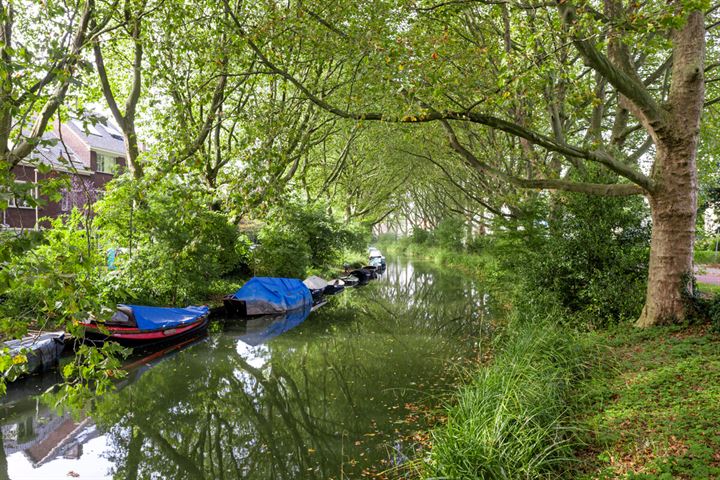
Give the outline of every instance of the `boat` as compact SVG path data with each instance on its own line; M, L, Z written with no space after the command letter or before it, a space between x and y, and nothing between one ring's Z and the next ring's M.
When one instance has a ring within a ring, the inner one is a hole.
M379 249L370 246L369 251L369 265L376 266L383 270L386 268L386 262L385 258L382 254Z
M97 341L115 341L126 346L139 347L155 346L175 342L205 333L209 322L209 306L189 306L185 308L170 308L120 304L111 319L105 322L90 321L86 323L81 323L85 330L85 338L92 342Z
M339 278L340 281L344 282L344 286L347 287L358 285L359 281L358 277L351 275L347 275Z
M328 286L328 282L320 277L313 275L302 281L305 285L310 291L313 298L313 303L315 304L321 301L324 294Z
M341 279L334 279L329 282L327 287L325 289L324 293L327 295L334 295L341 292L345 289L345 282Z
M56 332L38 332L27 335L20 339L10 340L3 342L4 347L8 348L8 353L13 357L21 355L25 355L27 361L24 366L23 373L32 374L46 371L56 366L65 347L65 332L60 331Z
M232 315L249 316L275 314L281 314L291 310L313 306L315 302L309 288L300 279L266 277L253 277L233 294L226 296L223 300L227 314Z
M320 296L325 295L334 295L344 290L345 283L339 279L335 279L329 282L322 278L317 276L312 276L303 281L303 282L310 290L315 300L316 295Z
M363 268L359 269L356 269L350 272L350 276L351 275L358 278L358 283L361 284L367 283L370 280L376 278L376 272Z

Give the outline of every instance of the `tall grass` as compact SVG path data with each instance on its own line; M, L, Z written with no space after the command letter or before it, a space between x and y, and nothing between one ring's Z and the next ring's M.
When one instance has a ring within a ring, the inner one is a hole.
M597 349L594 337L586 334L579 335L545 321L530 321L512 320L497 349L498 353L490 365L476 372L472 381L461 389L453 403L447 407L447 423L433 431L432 447L427 468L427 477L454 479L493 479L546 478L557 477L558 473L572 462L573 434L567 405L573 386L585 375Z

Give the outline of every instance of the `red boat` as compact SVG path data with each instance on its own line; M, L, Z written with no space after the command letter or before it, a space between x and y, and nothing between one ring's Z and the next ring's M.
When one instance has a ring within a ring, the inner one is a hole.
M205 306L191 306L184 308L176 308L154 307L131 305L118 305L118 309L111 319L103 323L93 321L81 324L85 329L85 338L91 341L115 341L121 344L134 347L162 345L177 342L191 336L196 336L206 331L209 323L209 308Z

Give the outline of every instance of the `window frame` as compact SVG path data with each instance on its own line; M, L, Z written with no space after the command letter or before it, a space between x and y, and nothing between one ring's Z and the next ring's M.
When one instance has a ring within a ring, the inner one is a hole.
M99 152L95 152L96 156L96 172L101 173L113 175L117 172L118 164L117 158L110 155ZM108 170L105 170L106 164L105 159L112 163ZM103 169L100 168L102 164ZM101 158L104 160L101 162Z
M13 195L11 195L8 200L8 208L12 208L30 210L35 210L36 207L31 205L26 204L18 205L18 198ZM37 199L37 188L36 186L30 190L32 199ZM14 180L14 184L18 184L35 183L23 180Z

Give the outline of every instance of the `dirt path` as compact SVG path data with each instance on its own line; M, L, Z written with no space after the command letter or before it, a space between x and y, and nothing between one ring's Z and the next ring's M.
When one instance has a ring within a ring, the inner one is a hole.
M698 282L715 285L720 285L720 267L717 266L701 265L695 267L695 277Z

